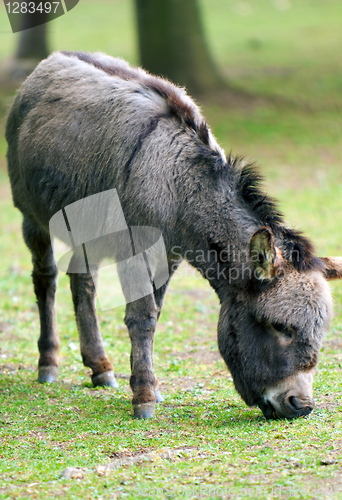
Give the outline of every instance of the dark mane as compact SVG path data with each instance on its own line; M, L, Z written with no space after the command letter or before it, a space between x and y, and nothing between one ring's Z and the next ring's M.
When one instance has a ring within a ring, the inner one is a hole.
M270 227L276 237L282 240L284 257L292 263L292 264L299 272L308 270L317 269L322 270L323 265L321 260L315 256L313 244L300 232L284 227L283 222L283 214L279 211L276 201L265 193L261 187L263 181L263 177L255 163L249 163L239 156L234 158L229 154L227 167L232 169L236 174L235 182L236 190L242 202L246 207L248 211L261 225Z
M208 146L209 142L209 132L207 124L201 115L198 111L196 106L189 97L185 100L182 95L181 90L173 84L167 80L159 77L153 76L142 70L120 65L115 65L115 61L111 64L107 64L96 59L92 54L80 52L73 52L63 51L62 54L69 57L74 57L93 66L109 75L118 77L124 80L134 80L138 81L163 97L167 102L171 116L173 116L190 128L194 130L204 145Z
M267 195L262 189L263 177L261 174L259 169L255 163L250 163L246 162L240 157L233 158L230 154L228 161L228 163L232 169L237 170L239 174L237 179L236 186L237 192L240 196L253 216L259 220L263 225L268 226L276 233L283 222L283 215L278 208L275 200Z

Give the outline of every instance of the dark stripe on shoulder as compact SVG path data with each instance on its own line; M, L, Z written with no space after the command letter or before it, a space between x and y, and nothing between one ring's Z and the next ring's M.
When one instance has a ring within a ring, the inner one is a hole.
M143 142L157 127L161 116L157 117L154 117L149 123L139 136L136 144L129 158L124 167L125 182L127 183L130 177L131 173L131 165L134 158L138 153L141 149Z

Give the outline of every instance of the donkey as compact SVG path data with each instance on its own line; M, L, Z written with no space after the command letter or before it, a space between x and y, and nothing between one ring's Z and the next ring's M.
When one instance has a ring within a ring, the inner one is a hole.
M49 233L49 222L54 215L74 203L115 188L128 226L148 226L160 230L164 240L169 277L163 286L151 288L151 293L127 304L124 319L132 344L130 385L133 393L134 416L147 419L154 415L156 403L162 400L153 368L154 334L168 283L183 257L202 273L218 295L221 306L218 324L218 348L231 373L237 390L248 406L258 405L266 418L291 418L309 414L313 410L312 379L323 337L332 315L332 302L327 280L342 277L342 258L316 258L311 242L300 233L286 227L274 201L261 190L258 168L239 157L226 156L215 140L199 109L184 90L163 79L101 53L56 52L41 63L22 85L9 114L6 131L8 167L14 204L23 214L23 236L33 258L33 281L40 317L38 381L53 382L57 380L59 339L57 333L54 307L57 278L57 267ZM117 386L112 366L103 348L95 306L96 274L88 269L78 273L69 271L72 294L84 365L91 368L93 386ZM192 258L200 250L202 259Z

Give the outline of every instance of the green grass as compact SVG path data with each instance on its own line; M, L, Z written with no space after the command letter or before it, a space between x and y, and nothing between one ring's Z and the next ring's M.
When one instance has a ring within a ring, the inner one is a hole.
M57 300L58 328L61 340L59 383L43 387L36 382L37 346L39 324L32 287L30 257L20 235L21 215L11 204L6 174L0 168L0 402L0 499L46 499L177 498L188 488L186 498L258 498L342 498L341 466L342 462L342 351L342 284L332 283L335 305L335 316L323 347L314 383L316 409L310 416L293 421L265 421L258 409L246 407L234 389L232 380L217 352L215 332L219 308L217 299L207 284L196 275L189 276L187 266L173 279L158 326L155 348L155 371L162 385L165 402L158 407L156 418L148 421L133 421L128 383L129 367L129 341L123 322L123 307L99 313L107 354L114 363L120 386L118 390L92 389L88 370L83 367L78 349L73 351L68 344L79 346L67 278L61 273ZM203 109L214 132L227 152L231 149L259 162L265 174L268 191L278 198L289 224L306 232L313 239L319 255L342 255L341 220L342 216L341 79L341 3L337 0L305 0L242 2L230 0L201 0L204 22L213 54L223 73L233 84L255 95L277 96L278 100L264 100L252 105L249 100L232 109L216 103L204 104ZM52 49L99 50L137 62L133 1L121 0L91 2L83 0L73 11L50 24ZM7 58L15 49L15 37L10 33L7 18L0 14L0 58ZM122 465L103 476L103 470L96 467L113 462L114 458L151 453L152 462ZM3 136L5 113L13 96L2 93L0 97L0 167L4 165L5 143ZM65 479L60 475L68 466L84 468L83 478ZM160 456L167 449L176 450L169 460ZM227 488L227 494L214 488ZM276 7L290 5L286 11Z

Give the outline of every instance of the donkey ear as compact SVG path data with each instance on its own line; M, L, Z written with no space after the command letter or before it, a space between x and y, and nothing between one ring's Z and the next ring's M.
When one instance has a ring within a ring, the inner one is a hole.
M321 259L325 265L325 268L323 272L324 276L327 280L342 279L342 257L330 257L332 258L326 257L328 258L321 258Z
M255 269L255 275L260 281L267 280L265 281L272 279L277 273L285 267L285 262L279 249L275 246L274 237L271 229L267 227L263 227L256 231L253 235L250 241L250 257Z

